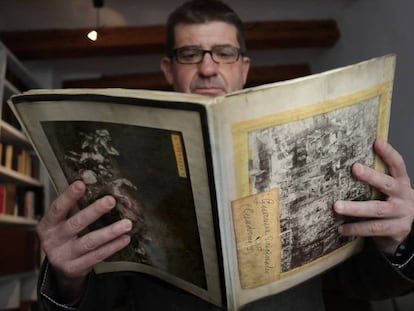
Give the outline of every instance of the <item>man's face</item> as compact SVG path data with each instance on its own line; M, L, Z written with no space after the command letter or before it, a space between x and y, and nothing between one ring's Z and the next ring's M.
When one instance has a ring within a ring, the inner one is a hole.
M205 53L202 60L199 64L180 64L175 59L171 59L166 57L161 60L161 67L168 82L173 86L176 91L187 93L193 93L211 96L218 96L241 89L245 83L250 64L250 58L241 56L236 62L229 64L221 63L219 64L213 61L211 54ZM213 47L227 45L239 48L236 29L233 25L217 21L213 21L202 24L178 24L175 28L175 48L179 48L191 46L199 47L204 50L211 50Z

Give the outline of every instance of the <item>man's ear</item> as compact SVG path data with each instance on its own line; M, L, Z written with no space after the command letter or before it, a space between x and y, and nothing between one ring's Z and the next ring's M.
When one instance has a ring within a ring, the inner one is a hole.
M171 59L167 57L163 57L160 62L160 66L168 83L171 85L173 85L173 80L172 67L172 63Z
M243 61L243 79L243 84L244 86L247 80L248 74L249 73L250 67L251 62L249 57L244 56L242 61Z

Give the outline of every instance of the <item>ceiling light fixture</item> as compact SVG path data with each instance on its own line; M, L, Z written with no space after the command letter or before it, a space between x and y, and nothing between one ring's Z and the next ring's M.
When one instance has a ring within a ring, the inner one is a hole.
M98 29L100 25L99 21L100 15L100 10L103 6L104 4L104 0L93 0L93 5L96 10L96 27L95 29L90 31L87 35L88 38L93 41L96 41L98 37Z

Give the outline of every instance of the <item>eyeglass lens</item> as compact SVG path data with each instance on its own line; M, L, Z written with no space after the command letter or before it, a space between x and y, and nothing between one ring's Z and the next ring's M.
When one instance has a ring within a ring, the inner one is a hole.
M240 53L240 49L232 46L216 46L209 50L204 50L199 47L185 47L179 48L174 51L175 53L176 59L179 63L190 64L196 64L201 62L205 54L210 54L213 60L217 63L233 63L237 61L239 57Z

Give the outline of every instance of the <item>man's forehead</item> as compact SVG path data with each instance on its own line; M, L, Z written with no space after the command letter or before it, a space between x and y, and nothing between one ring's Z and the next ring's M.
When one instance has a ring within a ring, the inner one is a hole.
M239 46L237 38L237 30L234 25L220 21L210 21L210 22L194 24L185 24L181 23L176 25L174 30L175 32L175 47L180 47L190 45L202 46L204 48L211 48L212 46L228 44L228 45Z

